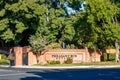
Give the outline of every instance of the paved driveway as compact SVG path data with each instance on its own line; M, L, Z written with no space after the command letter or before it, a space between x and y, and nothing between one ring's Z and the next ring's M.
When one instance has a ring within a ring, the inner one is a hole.
M0 80L120 80L120 68L99 69L13 69L7 68L9 69L0 69Z

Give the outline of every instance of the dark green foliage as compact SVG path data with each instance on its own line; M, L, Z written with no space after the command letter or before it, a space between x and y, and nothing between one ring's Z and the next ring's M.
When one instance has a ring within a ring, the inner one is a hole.
M115 59L115 54L109 54L105 53L104 56L104 61L110 61Z
M118 7L117 6L110 2L110 0L95 0L89 1L91 0L85 0L87 4L86 5L85 10L87 10L83 13L81 13L80 12L79 17L75 25L76 26L78 27L75 27L76 31L76 41L78 44L79 45L84 47L86 46L90 48L103 48L101 49L111 47L115 46L114 45L115 39L120 39L119 32L120 34L119 22L118 18L117 20Z
M58 43L51 43L47 45L46 49L52 49L61 48L61 45Z
M60 64L60 61L56 61L55 60L51 61L47 61L48 64Z
M69 64L73 63L73 59L68 57L66 61L64 61L65 64Z
M50 46L54 48L58 47L61 48L63 42L66 43L67 48L82 48L86 46L90 48L95 48L93 49L100 48L104 49L102 48L114 47L114 42L116 39L120 40L120 12L120 8L119 10L120 5L119 0L71 0L67 0L69 4L69 7L73 8L74 10L79 11L79 7L81 2L86 1L85 10L86 11L80 12L75 13L77 14L65 16L66 11L62 4L64 4L66 0L55 0L59 2L52 2L52 0L5 0L1 0L0 3L0 42L2 46L6 46L2 44L6 43L9 46L14 46L18 45L23 46L31 44L30 40L34 41L39 39L37 38L39 37L46 41L45 45L42 44L37 42L38 43L37 48L33 48L35 49L39 49L36 51L38 52L42 50L46 48L44 47ZM52 44L58 44L58 46ZM38 35L38 32L40 36L35 36Z
M44 50L48 42L46 38L42 36L38 31L36 34L31 36L29 40L30 44L31 50L37 54L41 52L43 50Z
M115 61L115 54L111 54L105 53L104 56L104 61ZM120 54L119 57L120 59Z

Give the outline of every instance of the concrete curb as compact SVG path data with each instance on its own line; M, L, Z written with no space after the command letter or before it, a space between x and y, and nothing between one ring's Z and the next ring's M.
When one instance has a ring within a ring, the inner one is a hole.
M36 69L85 69L98 68L120 68L120 65L108 65L102 66L98 66L94 65L96 66L12 66L12 68L23 68Z
M16 68L27 69L93 69L96 68L94 69L105 68L120 68L120 65L108 65L100 66L96 65L88 66L14 66L4 65L0 65L0 67L5 68L14 68L18 69Z

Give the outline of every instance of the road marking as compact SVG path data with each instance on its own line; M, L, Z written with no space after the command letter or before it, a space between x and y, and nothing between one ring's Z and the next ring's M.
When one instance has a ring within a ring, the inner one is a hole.
M21 75L26 74L27 73L19 73L15 74L6 74L0 75L0 77L10 76Z

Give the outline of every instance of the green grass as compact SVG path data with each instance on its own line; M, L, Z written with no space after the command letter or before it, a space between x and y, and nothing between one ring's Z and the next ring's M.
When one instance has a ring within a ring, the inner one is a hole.
M117 63L113 61L108 61L104 62L99 62L87 63L83 63L71 64L44 64L46 65L36 64L32 66L88 66L92 65L90 66L95 65L120 65L120 62Z

